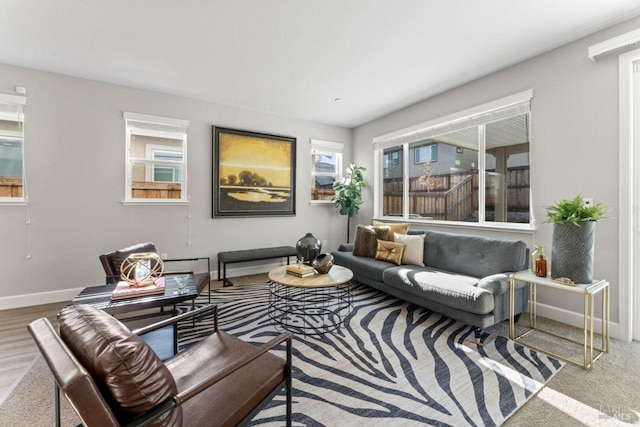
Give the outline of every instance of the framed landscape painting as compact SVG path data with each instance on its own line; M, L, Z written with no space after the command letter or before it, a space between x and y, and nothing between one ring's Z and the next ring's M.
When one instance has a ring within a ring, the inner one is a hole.
M213 217L295 216L295 208L296 138L258 133L213 126L213 183L212 187Z

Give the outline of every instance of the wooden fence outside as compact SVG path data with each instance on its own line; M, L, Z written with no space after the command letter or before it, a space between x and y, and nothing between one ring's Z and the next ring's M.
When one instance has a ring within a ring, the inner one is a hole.
M434 176L430 177L432 191L427 191L427 183L416 178L410 178L409 187L409 213L419 217L437 220L463 221L478 208L479 181L478 170L467 173L457 173ZM506 178L508 191L509 211L529 212L529 194L530 188L529 167L509 168ZM383 200L383 215L402 215L403 184L401 178L384 181ZM486 208L492 208L495 204L495 193L486 190ZM487 190L494 188L499 177L491 175L486 183Z
M179 199L181 196L181 183L154 183L134 181L132 187L132 198L146 199L150 198L157 199ZM0 177L0 197L11 197L20 198L23 194L23 182L22 178Z
M530 201L530 169L527 165L523 167L516 167L508 169L506 176L507 194L508 205L510 211L528 212ZM486 187L487 191L485 196L487 208L493 208L495 205L495 192L489 191L497 185L499 177L492 175L487 178ZM477 173L474 179L474 188L476 191L478 187L477 177Z
M331 189L312 189L311 196L311 200L327 200L335 194L335 190Z
M19 198L23 197L23 182L22 178L4 177L0 177L0 197L8 197Z
M149 199L179 199L181 196L181 183L155 183L134 181L132 187L132 198ZM22 178L0 177L0 197L10 197L19 198L23 196L23 182Z
M181 195L181 183L168 183L146 182L134 181L132 184L132 198L137 199L180 199Z

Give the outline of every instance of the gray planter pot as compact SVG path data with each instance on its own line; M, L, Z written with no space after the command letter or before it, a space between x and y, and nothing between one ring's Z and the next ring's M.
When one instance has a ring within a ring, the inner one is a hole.
M551 277L556 278L565 277L570 279L577 283L591 283L593 279L594 249L595 237L595 221L581 223L577 226L571 223L560 224L554 223L551 266Z

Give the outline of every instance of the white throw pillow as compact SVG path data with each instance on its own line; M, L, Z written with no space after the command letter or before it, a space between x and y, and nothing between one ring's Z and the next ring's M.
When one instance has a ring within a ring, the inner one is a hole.
M424 252L424 244L425 234L411 235L394 233L394 242L401 243L406 245L402 258L402 264L409 264L421 266L424 266L423 258Z

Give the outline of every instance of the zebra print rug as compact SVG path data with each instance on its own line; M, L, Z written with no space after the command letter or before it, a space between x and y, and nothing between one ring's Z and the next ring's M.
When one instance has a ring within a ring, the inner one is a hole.
M482 347L475 346L473 330L468 326L363 285L355 284L353 290L353 311L346 325L336 332L319 336L295 335L293 345L294 425L315 426L333 426L392 425L485 426L500 425L538 391L562 368L563 364L555 359L528 349L504 337L484 334ZM266 342L281 331L272 324L267 313L269 292L267 283L211 290L212 302L219 303L219 328L256 345ZM257 415L252 425L282 425L284 418L284 397L283 393ZM189 323L180 331L182 343L199 340L208 327L202 323L194 327ZM201 296L198 302L206 303L206 297Z

